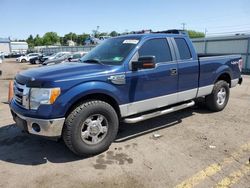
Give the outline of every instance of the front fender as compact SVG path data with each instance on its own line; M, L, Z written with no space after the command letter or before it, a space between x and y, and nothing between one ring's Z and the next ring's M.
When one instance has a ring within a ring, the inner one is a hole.
M57 106L58 105L61 107L63 115L67 114L66 113L73 104L85 96L91 94L105 94L111 97L119 104L123 103L122 102L122 92L116 87L120 87L108 83L97 81L93 81L91 82L83 83L76 86L70 89L64 93L59 97L58 98L55 105Z

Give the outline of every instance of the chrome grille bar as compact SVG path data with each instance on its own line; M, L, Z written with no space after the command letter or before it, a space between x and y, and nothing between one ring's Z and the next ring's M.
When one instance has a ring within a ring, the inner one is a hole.
M29 93L30 89L24 85L17 83L15 79L14 84L14 99L18 104L27 109L29 108Z

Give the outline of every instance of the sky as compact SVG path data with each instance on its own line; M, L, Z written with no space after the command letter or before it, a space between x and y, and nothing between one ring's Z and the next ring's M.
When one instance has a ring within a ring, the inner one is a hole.
M26 39L30 34L34 35L38 34L41 36L45 33L51 31L57 32L61 36L67 33L72 32L79 34L86 33L90 33L99 26L99 32L110 32L114 30L118 32L135 31L146 29L151 29L155 31L170 29L179 29L183 27L182 23L185 23L185 29L190 29L204 32L206 29L208 35L230 34L232 32L236 32L241 33L246 32L250 33L250 0L180 0L176 1L162 0L71 0L0 0L0 38L7 37L11 37L11 39Z

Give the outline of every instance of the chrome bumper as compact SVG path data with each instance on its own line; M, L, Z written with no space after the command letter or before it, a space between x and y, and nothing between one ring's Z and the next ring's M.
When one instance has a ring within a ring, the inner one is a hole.
M237 84L241 85L243 81L243 79L241 76L240 78L231 80L231 88L236 86Z
M49 119L41 119L26 117L19 114L18 114L12 110L12 114L13 118L16 123L16 125L31 134L48 137L61 137L62 129L64 124L65 118Z

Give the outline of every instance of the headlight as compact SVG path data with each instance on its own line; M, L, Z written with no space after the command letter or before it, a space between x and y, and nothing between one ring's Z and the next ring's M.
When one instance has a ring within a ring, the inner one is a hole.
M42 104L53 104L58 96L60 95L60 88L31 88L30 93L30 109L34 109L34 110L38 109L38 107Z

